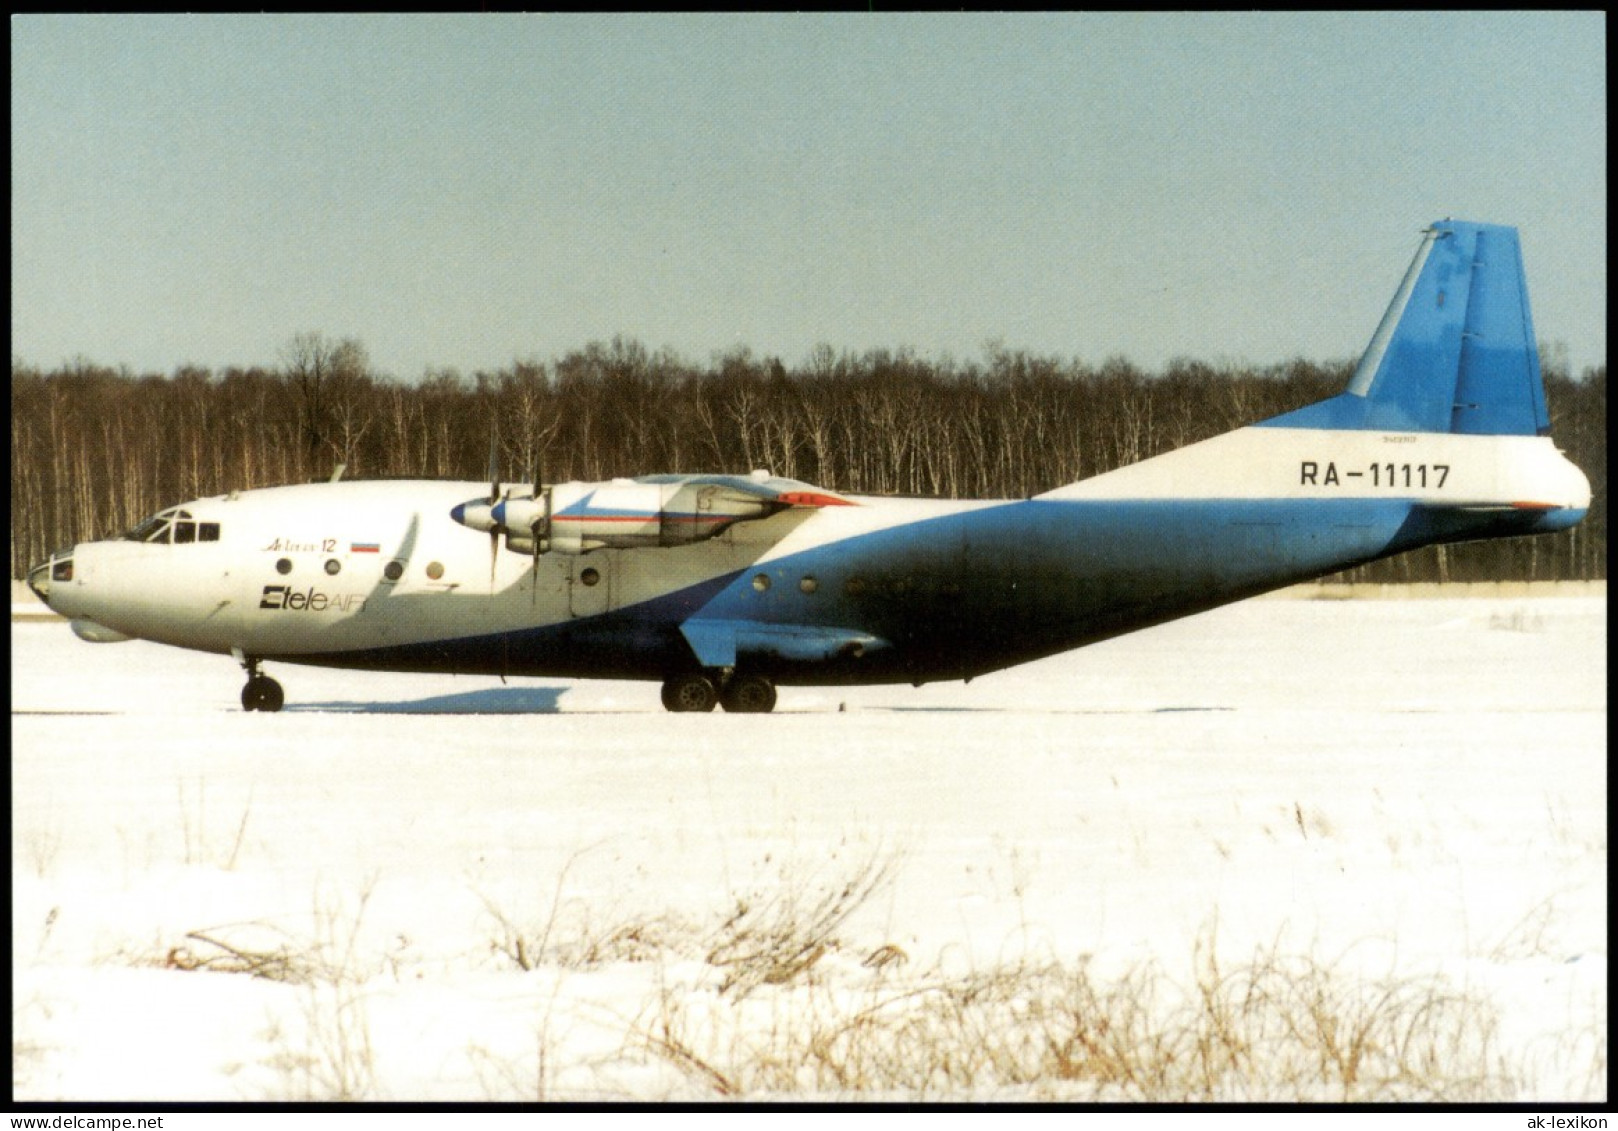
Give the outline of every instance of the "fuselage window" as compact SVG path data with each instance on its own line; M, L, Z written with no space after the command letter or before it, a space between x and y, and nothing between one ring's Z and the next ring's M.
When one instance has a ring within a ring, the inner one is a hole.
M175 544L188 544L196 541L196 523L187 519L174 523L174 536L173 540Z
M205 542L218 542L220 537L220 524L216 522L200 522L198 526L198 541Z

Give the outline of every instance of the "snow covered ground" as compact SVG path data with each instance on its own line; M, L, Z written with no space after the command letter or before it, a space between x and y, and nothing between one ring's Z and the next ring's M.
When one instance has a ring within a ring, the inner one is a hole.
M1033 1074L988 1063L996 1035L1030 1021L1048 1036L1059 995L1129 986L1162 1014L1223 975L1260 966L1331 977L1344 1031L1365 1002L1415 990L1472 1011L1455 1042L1479 1044L1489 1077L1456 1096L1529 1100L1601 1100L1606 1082L1607 909L1605 598L1251 602L973 682L912 688L783 689L774 716L669 716L652 684L400 676L269 666L288 692L284 713L248 716L235 703L242 677L231 661L143 644L81 644L61 622L12 624L13 1075L17 1099L91 1100L904 1098L1140 1096L1061 1050L1032 1051ZM1260 1084L1219 1083L1214 1096L1293 1099L1299 1089L1260 1072ZM1310 1094L1376 1098L1353 1073ZM898 1060L942 1059L912 1076L879 1065L876 1042Z

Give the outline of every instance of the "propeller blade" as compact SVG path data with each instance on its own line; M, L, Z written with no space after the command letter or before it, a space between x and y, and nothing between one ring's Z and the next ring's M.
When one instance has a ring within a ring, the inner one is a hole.
M542 547L542 539L549 539L551 498L550 493L542 488L540 474L536 473L533 498L540 506L540 513L533 519L530 529L533 546L531 572L531 595L537 595L537 574Z
M488 473L491 483L489 500L488 501L491 506L498 501L500 493L500 482L498 470L498 434L497 429L492 429Z
M491 484L488 503L491 508L500 500L501 488L498 466L498 429L497 425L491 429L491 437L488 472ZM498 521L490 528L490 596L494 596L496 574L501 527Z

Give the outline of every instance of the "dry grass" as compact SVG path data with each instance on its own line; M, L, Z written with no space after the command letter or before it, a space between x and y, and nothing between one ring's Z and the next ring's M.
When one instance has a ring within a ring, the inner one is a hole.
M209 865L224 871L234 871L239 861L252 810L253 792L249 789L238 817L227 825L228 831L222 834L212 826L208 814L206 780L198 778L194 793L188 793L184 781L177 781L179 823L182 841L184 863L188 866Z
M494 949L519 970L581 971L618 963L643 963L657 985L636 1014L619 1019L625 1035L619 1061L670 1068L695 1094L747 1099L1062 1100L1117 1102L1500 1102L1518 1099L1518 1080L1501 1053L1494 1006L1435 974L1367 973L1350 962L1288 952L1275 942L1235 961L1217 951L1212 928L1195 945L1186 974L1175 978L1153 961L1102 976L1088 961L1018 960L958 975L915 965L895 944L854 947L847 934L854 919L894 878L896 858L878 851L852 862L783 867L768 881L729 897L722 912L695 919L590 917L588 901L564 898L565 874L533 928L523 929L487 898ZM304 1017L269 1034L288 1099L368 1098L376 1089L364 987L386 964L366 961L355 948L370 889L357 902L316 904L316 935L301 941L264 927L193 931L165 963L175 968L240 973L299 985ZM549 1028L560 978L542 1014L532 1058L506 1064L496 1049L471 1044L477 1073L501 1089L550 1099L560 1065ZM1573 1041L1569 1052L1605 1072L1605 1039Z
M704 956L707 964L725 971L718 992L739 1000L764 985L786 985L799 979L842 943L837 933L860 908L892 882L897 866L896 858L877 850L857 861L851 874L824 882L812 872L800 878L787 868L780 883L735 899L731 912L710 935L711 942Z
M373 876L352 900L327 892L317 892L313 899L311 933L302 936L262 923L233 924L193 931L151 963L175 970L246 975L297 986L299 994L299 1015L296 1020L272 1019L263 1037L273 1050L263 1062L279 1075L283 1093L276 1099L345 1102L369 1098L376 1082L365 984L380 971L380 964L366 961L359 946L363 921L376 884Z
M740 1002L695 1002L665 994L640 1025L645 1045L720 1095L780 1098L795 1096L1072 1099L1123 1102L1262 1101L1373 1102L1471 1102L1512 1097L1513 1084L1496 1062L1493 1010L1434 977L1360 978L1311 959L1266 951L1227 969L1208 951L1198 955L1194 984L1180 987L1149 963L1106 982L1093 977L1084 964L1017 965L954 978L926 977L901 987L872 987L852 994L809 982L765 1013Z
M848 872L823 877L815 867L786 863L768 881L733 895L722 912L706 917L652 916L604 917L587 902L563 897L568 868L564 868L546 911L528 926L486 895L479 896L496 931L489 948L525 972L544 966L583 970L614 962L650 962L700 956L707 965L722 972L719 993L739 1000L763 985L785 985L806 974L841 944L838 934L849 918L893 880L899 858L878 848L859 858ZM877 956L878 965L902 959L902 952L892 947Z
M545 966L571 970L589 969L616 962L649 962L686 945L697 929L693 925L674 916L627 916L617 920L587 900L565 898L565 887L572 860L559 876L548 906L540 916L529 918L507 911L503 905L486 893L478 892L485 914L494 928L488 949L522 971L530 972Z
M539 930L523 932L485 901L502 932L495 946L524 970L543 962L577 969L611 961L702 962L714 979L696 985L663 983L630 1027L630 1044L673 1067L702 1093L746 1098L1067 1099L1125 1102L1474 1102L1515 1098L1515 1082L1500 1061L1494 1008L1435 975L1364 976L1348 966L1268 946L1234 964L1218 955L1210 930L1194 949L1190 977L1176 981L1151 962L1109 978L1097 977L1087 963L1017 962L958 976L904 971L908 956L892 943L877 947L862 962L825 960L850 948L842 933L853 916L893 880L896 859L874 852L834 878L824 869L783 866L770 883L739 894L707 925L662 916L586 930L583 918L560 914L560 890Z
M314 903L315 934L293 969L301 972L301 1025L291 1037L272 1027L272 1044L278 1046L267 1063L280 1074L286 1100L352 1102L371 1098L375 1085L375 1069L365 985L379 970L361 960L358 945L365 914L375 888L375 877L370 877L352 902L333 895L316 895Z

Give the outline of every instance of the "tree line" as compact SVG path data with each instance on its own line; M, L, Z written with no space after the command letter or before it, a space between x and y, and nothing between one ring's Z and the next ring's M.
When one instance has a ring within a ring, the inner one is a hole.
M430 369L415 383L379 376L359 342L310 333L293 337L274 365L139 374L78 359L48 372L12 359L11 575L18 577L54 547L127 530L148 514L179 501L238 489L327 478L341 464L347 477L486 478L492 435L505 482L593 480L655 472L745 472L757 468L849 493L996 498L1023 497L1104 472L1334 394L1347 385L1354 363L1294 361L1262 368L1176 360L1154 373L1115 357L1095 366L991 346L979 360L926 359L908 350L847 353L821 345L796 367L740 347L701 365L620 337L548 361L523 361L467 377L452 369ZM1432 548L1347 572L1353 581L1605 578L1605 365L1576 379L1552 362L1544 375L1556 441L1591 479L1596 499L1581 527L1550 537Z

